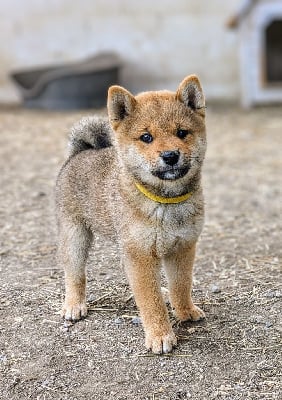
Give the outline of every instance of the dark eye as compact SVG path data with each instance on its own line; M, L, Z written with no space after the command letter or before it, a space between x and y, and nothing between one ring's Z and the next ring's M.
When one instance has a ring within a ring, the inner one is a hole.
M191 131L184 129L178 129L176 135L177 133L177 137L181 139L184 139L187 135L191 134Z
M153 136L148 132L144 133L144 134L140 136L140 140L146 143L151 143L153 140Z

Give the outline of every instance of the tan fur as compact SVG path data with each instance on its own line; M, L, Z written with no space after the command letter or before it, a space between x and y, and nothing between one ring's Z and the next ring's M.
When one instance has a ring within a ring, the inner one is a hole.
M206 148L204 98L200 84L196 76L189 76L182 81L176 93L166 91L141 93L135 97L122 87L114 86L109 89L108 103L109 123L94 118L84 121L72 131L70 157L62 168L57 181L57 210L59 229L59 260L65 270L66 284L66 295L62 313L66 319L77 320L86 315L85 282L85 265L93 233L98 232L117 241L120 249L121 262L127 274L144 326L146 347L155 353L170 352L176 343L176 338L169 321L167 309L161 294L160 279L160 267L164 267L168 281L170 301L179 320L197 320L204 317L204 312L194 305L191 298L192 274L196 243L202 228L204 217L204 206L200 180L201 170ZM146 197L135 187L135 182L140 183L153 194L165 197L175 197L191 192L189 199L178 204L161 204ZM163 155L169 151L179 154L179 159L175 165L168 165ZM141 137L147 131L154 137L151 143L145 143ZM189 132L185 138L178 137L178 128Z

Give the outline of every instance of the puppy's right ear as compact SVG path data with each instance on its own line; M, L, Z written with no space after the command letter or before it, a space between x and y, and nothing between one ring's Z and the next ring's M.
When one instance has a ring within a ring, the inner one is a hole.
M111 86L108 91L108 99L107 104L109 119L111 124L115 127L123 120L133 112L136 105L136 101L133 95L128 91L122 87L118 86Z

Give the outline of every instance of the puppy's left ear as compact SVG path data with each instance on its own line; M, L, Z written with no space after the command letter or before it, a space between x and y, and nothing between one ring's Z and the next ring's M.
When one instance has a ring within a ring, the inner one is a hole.
M111 86L108 91L108 102L107 100L108 113L110 122L114 128L118 126L119 123L125 119L130 115L131 115L134 110L136 105L136 101L134 96L128 91L122 87L118 86Z
M185 78L180 84L176 93L176 99L184 103L188 107L195 111L200 110L205 110L205 100L201 85L199 80L196 75L190 75Z

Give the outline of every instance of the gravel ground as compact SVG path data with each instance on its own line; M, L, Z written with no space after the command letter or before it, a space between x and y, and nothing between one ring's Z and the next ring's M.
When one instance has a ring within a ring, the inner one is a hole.
M82 116L89 115L89 111L78 113L58 113L31 111L8 107L0 109L0 158L1 170L0 203L1 244L0 251L0 383L2 399L78 399L155 399L282 399L281 336L281 299L282 295L281 262L281 214L282 108L261 108L248 112L222 105L208 107L208 150L204 173L204 186L206 202L206 223L198 248L195 270L194 299L206 312L207 320L200 323L173 324L179 340L179 346L171 355L157 356L146 352L143 345L144 339L138 313L125 278L119 267L118 256L114 245L98 238L90 258L88 268L88 301L90 312L86 319L74 325L65 325L58 314L63 296L63 274L56 264L56 228L54 216L53 195L55 178L66 154L67 133L71 125Z

